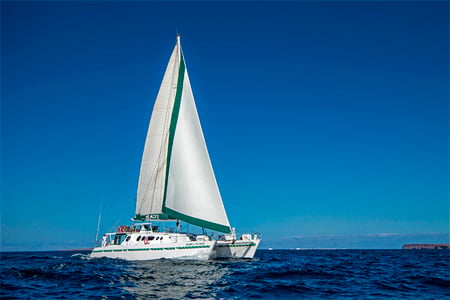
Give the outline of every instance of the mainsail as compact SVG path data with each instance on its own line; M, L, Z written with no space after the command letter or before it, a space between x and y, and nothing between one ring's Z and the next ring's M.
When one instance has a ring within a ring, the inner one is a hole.
M158 95L155 102L145 143L140 172L136 205L136 219L179 219L195 225L227 233L231 232L229 222L223 204L209 156L199 119L184 59L181 49L180 36L169 60Z

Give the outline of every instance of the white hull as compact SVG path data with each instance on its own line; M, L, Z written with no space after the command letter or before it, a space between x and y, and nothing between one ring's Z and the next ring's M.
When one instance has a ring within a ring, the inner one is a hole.
M255 238L250 240L236 240L232 241L232 240L217 241L214 247L212 256L216 258L253 258L261 240L259 238Z
M192 241L187 235L183 234L158 233L145 235L149 237L165 237L161 240L143 241L136 241L137 237L144 235L137 233L127 235L130 236L129 241L125 241L118 245L106 245L94 248L89 256L92 258L103 258L101 257L129 260L133 261L142 260L152 260L165 258L168 259L201 259L206 260L210 258L215 242L207 240L201 241Z

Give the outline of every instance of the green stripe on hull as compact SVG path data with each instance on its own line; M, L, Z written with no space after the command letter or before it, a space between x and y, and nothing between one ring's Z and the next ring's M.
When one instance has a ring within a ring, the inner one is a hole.
M247 247L256 246L256 244L252 244L254 243L250 244L239 244L223 245L218 245L219 248L234 247Z
M148 251L151 249L149 248L138 248L134 249L128 249L128 251Z
M114 252L118 252L137 251L146 251L165 250L185 249L193 249L206 248L210 248L210 246L209 245L206 245L202 246L195 246L175 247L155 248L140 248L124 249L104 250L95 250L91 252L94 253L102 253L107 252L105 253Z

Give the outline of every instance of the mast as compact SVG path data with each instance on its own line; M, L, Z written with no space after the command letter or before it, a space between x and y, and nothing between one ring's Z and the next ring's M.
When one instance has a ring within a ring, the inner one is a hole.
M201 126L181 46L180 36L178 33L176 43L167 67L153 110L143 154L136 207L136 219L178 219L191 224L227 233L231 232L230 226L217 184Z

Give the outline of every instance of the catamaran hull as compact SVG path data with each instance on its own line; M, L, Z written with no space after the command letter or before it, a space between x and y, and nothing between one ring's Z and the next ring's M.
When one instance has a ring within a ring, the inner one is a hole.
M206 260L210 258L214 245L214 241L208 241L203 243L194 245L179 244L179 245L150 246L134 247L128 247L120 245L115 246L99 247L94 248L89 258L107 258L120 259L134 261L142 260L169 259L201 259Z
M223 259L230 258L253 258L261 240L259 239L254 239L250 240L221 241L217 241L214 248L212 255L213 258Z

